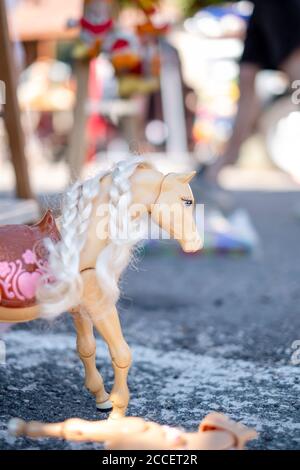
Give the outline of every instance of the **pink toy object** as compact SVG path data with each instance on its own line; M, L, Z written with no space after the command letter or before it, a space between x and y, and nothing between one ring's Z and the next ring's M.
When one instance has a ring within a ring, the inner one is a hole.
M44 275L47 265L47 251L43 244L43 240L48 237L54 242L60 241L60 236L52 212L48 211L40 222L31 227L26 225L12 225L0 226L0 306L10 308L23 308L30 307L36 304L35 296L37 287L42 275Z

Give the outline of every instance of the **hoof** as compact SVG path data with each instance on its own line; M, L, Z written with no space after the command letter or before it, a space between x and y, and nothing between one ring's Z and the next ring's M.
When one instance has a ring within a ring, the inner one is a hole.
M103 412L107 412L111 411L113 407L111 401L109 400L107 400L101 403L96 403L96 407L98 411Z

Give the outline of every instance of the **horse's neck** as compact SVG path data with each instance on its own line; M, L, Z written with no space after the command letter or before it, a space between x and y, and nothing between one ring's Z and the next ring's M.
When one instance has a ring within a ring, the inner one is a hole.
M109 195L109 190L111 186L111 175L106 175L101 182L101 193L93 202L93 207L85 245L81 254L80 270L95 267L97 258L99 254L107 244L109 240L108 233L108 223L110 215L108 211ZM138 169L131 179L132 203L144 205L144 213L148 211L150 206L154 203L158 195L163 175L155 170L150 170ZM100 210L102 206L104 209L104 213ZM144 215L141 211L140 216Z

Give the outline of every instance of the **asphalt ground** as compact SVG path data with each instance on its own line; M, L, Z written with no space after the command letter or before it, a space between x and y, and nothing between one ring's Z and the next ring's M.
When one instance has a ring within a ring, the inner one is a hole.
M261 241L260 249L252 256L219 256L207 255L188 257L183 255L141 256L137 271L128 270L122 286L124 293L120 303L120 314L125 336L133 350L133 364L129 376L131 398L128 414L140 416L163 423L194 429L205 415L212 410L222 411L231 417L257 429L260 437L248 447L259 449L300 449L300 412L299 408L300 366L292 363L292 343L300 338L300 265L299 260L300 220L293 215L293 208L300 203L300 193L243 192L236 194L239 205L249 211ZM64 449L101 448L99 444L81 444L47 439L33 440L9 437L6 429L8 420L14 416L28 420L59 421L75 416L91 420L104 419L105 415L96 411L93 398L83 387L83 368L75 353L75 335L70 316L66 314L53 324L38 321L16 326L4 335L6 347L6 365L0 366L0 449ZM97 363L108 389L112 386L113 375L107 348L99 337Z

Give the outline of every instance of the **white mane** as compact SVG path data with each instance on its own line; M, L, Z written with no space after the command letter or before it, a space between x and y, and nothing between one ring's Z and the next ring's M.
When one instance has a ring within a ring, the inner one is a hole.
M62 313L75 307L80 304L83 289L80 271L80 254L86 242L94 200L101 192L101 179L110 172L100 174L82 183L77 182L66 192L63 200L61 222L60 227L61 241L55 244L48 238L45 243L49 253L48 266L37 291L37 298L41 307L41 315L46 318L54 318ZM109 240L104 249L99 253L96 263L96 272L99 286L105 297L113 304L117 302L119 295L118 281L120 275L130 260L131 247L143 236L139 222L131 220L128 216L128 210L131 203L131 197L130 178L143 160L138 158L119 162L111 172L112 182L109 192Z

